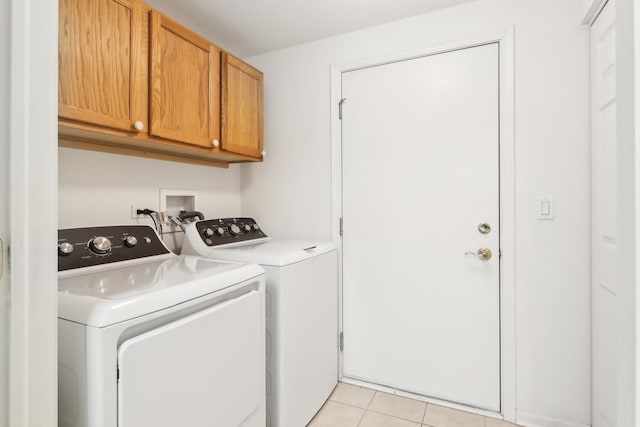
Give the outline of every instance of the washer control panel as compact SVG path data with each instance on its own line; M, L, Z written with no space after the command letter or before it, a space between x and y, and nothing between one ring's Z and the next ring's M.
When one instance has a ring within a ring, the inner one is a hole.
M58 231L58 271L87 267L171 253L151 227L144 225L128 225L126 226L113 226L64 229Z
M262 239L268 237L260 228L253 218L222 218L221 219L201 220L196 223L196 228L199 236L206 245L211 247L216 246L242 242L246 242L258 239Z

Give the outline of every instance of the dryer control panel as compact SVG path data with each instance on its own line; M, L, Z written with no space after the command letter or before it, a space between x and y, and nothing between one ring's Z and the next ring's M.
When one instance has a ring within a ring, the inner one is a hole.
M206 245L210 247L244 242L248 242L260 239L265 239L268 237L260 228L254 219L250 218L221 218L219 219L203 220L195 222L195 227L199 236Z
M151 227L144 225L128 225L124 226L112 226L66 229L58 230L58 271L62 271L142 258L171 253Z

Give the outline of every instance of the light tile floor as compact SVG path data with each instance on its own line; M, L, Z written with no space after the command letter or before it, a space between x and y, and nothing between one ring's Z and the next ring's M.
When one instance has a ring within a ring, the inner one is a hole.
M308 427L514 427L514 424L474 414L377 391L344 383L339 383L329 399L310 423Z

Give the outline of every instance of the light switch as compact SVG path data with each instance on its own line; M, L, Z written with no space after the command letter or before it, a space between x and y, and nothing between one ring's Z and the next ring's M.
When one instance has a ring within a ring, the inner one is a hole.
M539 197L538 200L538 219L543 220L554 220L554 205L553 198L549 197Z
M550 215L550 202L547 200L543 200L541 203L541 215L546 216Z

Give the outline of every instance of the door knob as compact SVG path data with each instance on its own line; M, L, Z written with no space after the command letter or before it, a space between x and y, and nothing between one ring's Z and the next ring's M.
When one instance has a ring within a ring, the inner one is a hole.
M465 255L472 255L476 256L481 260L486 261L492 258L492 253L490 249L486 248L481 248L474 252L471 251L465 252Z

